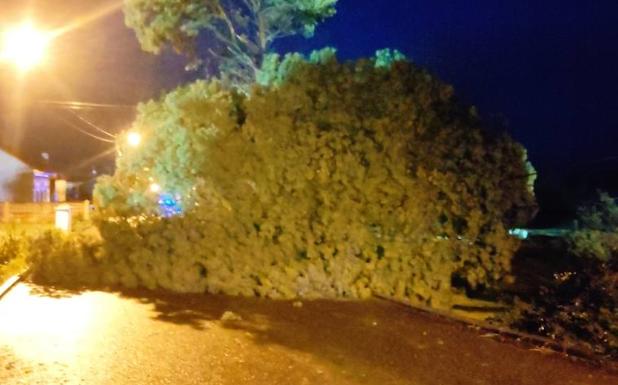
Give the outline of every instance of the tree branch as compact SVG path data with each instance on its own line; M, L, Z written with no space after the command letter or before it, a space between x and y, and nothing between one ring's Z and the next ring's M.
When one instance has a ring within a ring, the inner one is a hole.
M255 59L248 55L245 50L240 47L236 41L231 40L220 32L215 26L208 26L207 29L211 31L217 39L221 41L225 45L229 48L228 49L233 55L244 58L247 61L251 62L254 68L258 68L255 62Z
M237 35L236 30L233 24L224 8L218 0L217 5L217 9L219 13L219 17L224 23L227 27L230 34L232 36L237 39L238 33Z

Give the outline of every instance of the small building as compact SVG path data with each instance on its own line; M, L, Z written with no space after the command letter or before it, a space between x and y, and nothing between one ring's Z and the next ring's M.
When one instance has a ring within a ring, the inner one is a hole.
M30 165L18 157L0 148L0 202L61 202L66 200L66 193L67 183L55 173L46 171L42 171Z

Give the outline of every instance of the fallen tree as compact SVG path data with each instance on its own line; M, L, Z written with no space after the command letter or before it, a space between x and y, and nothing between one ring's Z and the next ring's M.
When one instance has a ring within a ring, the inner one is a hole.
M73 275L73 279L185 291L204 291L275 298L316 297L365 298L376 294L440 308L449 307L456 290L493 286L509 278L510 259L519 242L508 235L508 227L528 221L534 206L530 167L523 147L504 134L485 131L474 109L458 104L452 88L392 51L381 51L376 59L339 63L332 50L323 50L306 59L299 55L270 56L250 93L240 93L215 81L199 81L143 105L132 129L144 138L137 149L119 141L116 174L100 179L94 196L99 212L97 241L79 249L80 266L95 273ZM50 266L49 259L64 260L54 269L35 269L35 276L58 281L73 257L63 251L66 241L56 241L59 251L36 254L37 266ZM183 213L169 218L161 217L161 205L169 201Z

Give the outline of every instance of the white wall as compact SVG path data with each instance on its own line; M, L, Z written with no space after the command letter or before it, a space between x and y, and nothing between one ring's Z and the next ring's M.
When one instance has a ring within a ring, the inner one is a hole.
M18 159L1 150L0 151L0 202L5 201L12 201L14 198L11 193L7 188L7 185L14 181L17 176L24 172L31 170L29 166Z

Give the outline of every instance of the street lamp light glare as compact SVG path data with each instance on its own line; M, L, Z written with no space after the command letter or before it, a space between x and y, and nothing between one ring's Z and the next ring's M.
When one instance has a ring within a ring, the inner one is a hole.
M156 183L152 183L149 187L150 191L153 193L159 193L161 191L161 187L160 185Z
M27 22L3 32L2 47L0 53L0 59L11 62L20 70L26 72L41 62L45 55L47 47L51 39L51 35L45 33L36 29L31 23Z
M136 147L140 145L142 138L141 134L137 132L132 131L127 134L127 141L130 147Z

